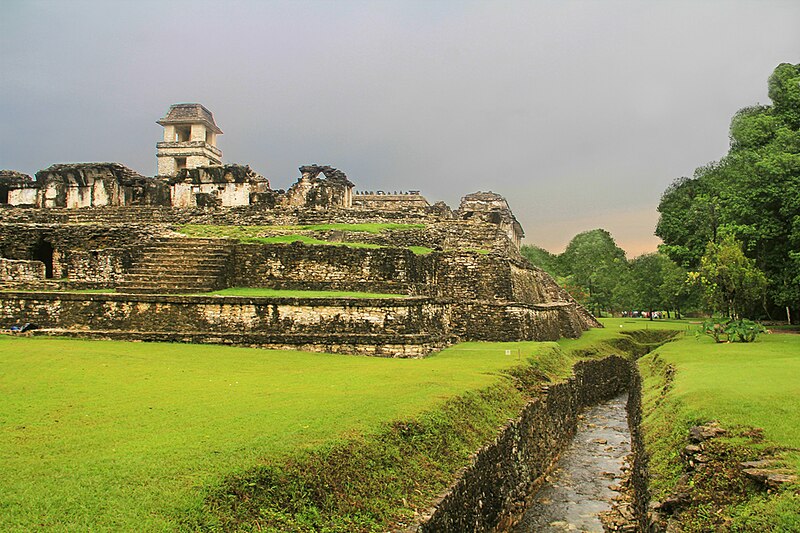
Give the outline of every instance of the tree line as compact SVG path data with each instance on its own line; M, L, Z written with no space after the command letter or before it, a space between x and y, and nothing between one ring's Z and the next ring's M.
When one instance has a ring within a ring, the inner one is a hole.
M760 318L797 320L800 309L800 65L784 63L777 67L768 80L768 94L772 104L747 107L736 113L731 122L729 152L720 160L697 168L692 178L682 177L674 181L663 194L657 210L661 214L654 233L664 241L657 252L628 260L607 230L597 229L577 234L562 254L557 255L535 246L524 246L522 252L531 262L549 272L582 303L597 314L627 310L670 310L679 315L688 308L714 312L734 318Z
M631 260L627 259L624 251L618 246L609 232L603 229L595 229L580 233L572 239L562 254L554 254L535 245L523 245L521 251L524 257L547 272L582 304L598 316L604 314L619 314L625 311L636 311L645 312L664 311L679 318L685 310L697 308L700 292L694 284L687 282L689 276L686 270L661 253L644 254Z

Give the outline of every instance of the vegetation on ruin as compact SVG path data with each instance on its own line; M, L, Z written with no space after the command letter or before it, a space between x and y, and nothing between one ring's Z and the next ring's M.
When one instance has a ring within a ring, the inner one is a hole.
M281 226L246 226L189 224L180 226L179 231L187 236L211 238L233 238L243 241L249 238L261 237L269 233L298 231L319 232L332 230L376 234L391 230L402 231L426 228L425 224L377 223L355 223L351 224L337 223L325 224Z
M226 296L261 297L292 298L362 298L373 299L396 298L408 298L406 294L377 293L336 291L287 290L263 288L233 287L206 293L211 295Z
M676 492L689 492L692 502L680 515L683 531L800 531L800 497L791 486L772 495L743 477L738 462L768 457L777 458L780 464L800 475L800 386L796 377L800 374L800 335L774 334L758 337L757 342L716 344L710 336L684 336L641 359L639 364L643 379L643 431L646 447L650 455L650 488L655 499L663 499ZM679 453L688 443L688 430L692 425L705 424L715 419L728 433L709 444L708 456L715 458L708 468L713 475L698 474L689 481L682 477L684 465Z
M332 245L345 246L353 248L383 248L387 246L373 243L342 241L332 241L323 239L324 232L335 231L376 234L386 231L404 231L424 228L425 224L373 223L341 224L327 224L288 226L232 226L190 224L181 226L177 229L184 235L197 238L231 238L243 243L254 243L269 244L298 242L310 245ZM405 247L418 255L430 254L434 249L422 246L409 246Z
M526 399L526 387L567 376L576 357L600 357L612 346L592 351L589 345L626 338L611 328L589 331L584 339L558 342L464 343L422 360L376 358L198 345L132 343L0 336L0 393L0 446L4 451L0 499L0 529L93 529L136 530L248 528L276 520L282 529L343 531L385 529L387 521L406 522L450 482L472 452L489 439ZM290 509L282 511L265 503L264 494ZM251 500L238 500L230 495L250 494Z
M397 230L402 231L420 229L424 229L427 225L421 223L417 224L395 223L355 223L351 224L339 223L332 223L328 224L320 224L299 226L297 229L312 231L326 231L331 230L357 232L362 232L375 234L390 230Z

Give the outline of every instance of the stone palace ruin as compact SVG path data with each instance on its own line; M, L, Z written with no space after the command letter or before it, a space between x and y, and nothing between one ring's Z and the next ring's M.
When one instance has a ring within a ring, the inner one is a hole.
M467 340L553 340L563 336L574 337L599 323L547 274L518 254L523 231L503 197L491 192L468 193L455 211L441 202L432 205L418 192L356 191L345 173L329 166L301 165L299 178L288 190L273 190L268 180L247 166L223 163L216 137L222 133L209 110L199 104L175 104L158 123L164 127L164 140L157 143L158 176L146 177L118 163L55 164L30 176L14 171L0 171L0 327L31 323L38 327L29 334L136 340L234 344L390 356L421 356L455 342ZM398 296L371 298L221 296L209 293L231 287L378 293Z

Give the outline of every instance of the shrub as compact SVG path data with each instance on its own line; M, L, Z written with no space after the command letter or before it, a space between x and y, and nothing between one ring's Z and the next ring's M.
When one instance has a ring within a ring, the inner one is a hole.
M718 343L739 341L745 343L754 342L759 334L766 332L766 328L761 324L745 319L737 320L731 319L726 321L712 320L704 321L701 327L702 334L709 335Z

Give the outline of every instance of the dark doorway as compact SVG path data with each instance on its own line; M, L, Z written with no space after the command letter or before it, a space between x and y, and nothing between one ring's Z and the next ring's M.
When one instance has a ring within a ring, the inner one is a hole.
M53 246L48 242L41 239L34 249L33 254L34 255L33 259L44 263L45 267L45 276L48 280L53 278Z
M0 204L8 204L9 190L7 186L4 186L0 185Z

